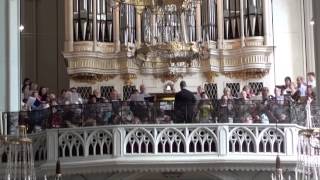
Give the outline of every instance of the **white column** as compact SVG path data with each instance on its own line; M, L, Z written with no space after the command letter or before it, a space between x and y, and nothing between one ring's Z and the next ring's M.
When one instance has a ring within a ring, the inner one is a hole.
M241 37L240 35L241 39L241 47L245 47L245 43L244 28L244 6L243 2L244 4L243 0L240 0L240 14L241 30Z
M270 0L263 0L263 17L264 35L264 45L268 46L272 46L273 45L272 32L272 9Z
M0 91L0 113L10 111L15 112L20 110L20 104L21 106L20 97L21 88L20 85L20 33L19 29L20 23L20 0L7 0L5 1L0 1L0 23L2 24L0 27L0 84L1 82ZM0 121L4 125L6 125L5 119ZM17 117L11 117L11 119L15 119L19 118L17 113ZM4 131L6 133L5 128Z
M115 2L115 6L113 16L113 20L114 26L113 24L114 37L115 51L118 52L120 51L120 23L119 4L120 6L119 2Z
M197 41L201 41L202 34L201 31L201 6L200 1L197 1L196 8L196 37Z
M64 51L68 52L73 51L73 16L73 0L66 0L64 1L65 9L65 38L64 47Z
M224 32L224 24L223 7L223 0L217 0L217 22L218 28L217 26L218 34L218 39L217 46L218 44L218 49L223 49Z

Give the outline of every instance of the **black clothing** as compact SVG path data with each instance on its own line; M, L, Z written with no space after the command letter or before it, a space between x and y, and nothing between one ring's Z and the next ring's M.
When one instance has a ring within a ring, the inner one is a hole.
M190 91L186 89L182 89L180 92L175 95L175 102L174 106L175 114L175 123L191 123L193 118L194 112L194 108L196 103L196 99L193 93Z

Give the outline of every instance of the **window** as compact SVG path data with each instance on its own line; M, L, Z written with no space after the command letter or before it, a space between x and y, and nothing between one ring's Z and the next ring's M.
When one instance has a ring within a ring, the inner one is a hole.
M83 99L88 99L89 97L92 93L92 87L77 87L77 92L80 94Z
M263 82L250 82L249 85L252 90L254 93L254 94L258 94L260 91L261 93L261 91L264 86L263 87Z
M217 84L209 83L207 84L205 84L204 87L205 92L210 99L217 99Z
M110 95L113 90L114 90L114 87L112 86L101 86L100 88L101 96L106 98L107 99L111 99Z
M238 97L238 95L240 92L240 83L228 83L227 82L226 87L230 88L231 92L231 95L235 97Z
M112 42L113 40L113 16L112 1L114 0L97 0L96 9L97 7L97 17L96 15L97 21L97 41L104 42Z
M136 89L136 87L134 86L124 86L123 89L123 100L128 100L130 97L134 89Z
M93 4L93 0L73 0L73 12L74 32L74 41L92 41L93 39L93 21L92 17L93 12L92 10Z

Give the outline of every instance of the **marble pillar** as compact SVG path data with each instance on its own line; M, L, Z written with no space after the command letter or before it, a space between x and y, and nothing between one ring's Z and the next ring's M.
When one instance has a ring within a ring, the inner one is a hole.
M0 89L0 114L3 112L15 112L20 110L20 94L21 90L20 81L20 33L19 29L20 25L20 0L11 0L9 1L0 1L0 22L3 26L0 26L0 81L1 84ZM6 134L6 128L3 127L7 124L5 119L0 119L0 128L2 133Z

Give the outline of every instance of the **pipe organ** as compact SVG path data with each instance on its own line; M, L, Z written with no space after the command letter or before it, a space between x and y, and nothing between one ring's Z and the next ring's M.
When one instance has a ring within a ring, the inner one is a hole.
M267 74L271 66L270 55L272 51L272 45L265 32L271 18L265 18L271 8L267 0L150 0L65 0L66 7L65 46L64 55L69 75L73 78L79 78L93 79L94 81L107 80L118 75L133 78L137 75L152 74L156 78L165 74L169 74L182 76L188 73L220 73L225 75L236 74L257 75L261 77Z

